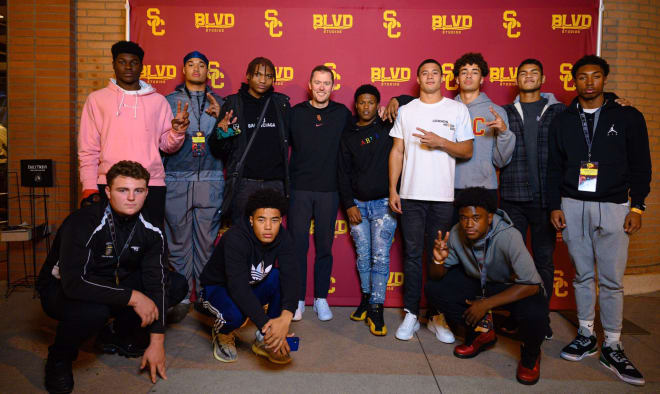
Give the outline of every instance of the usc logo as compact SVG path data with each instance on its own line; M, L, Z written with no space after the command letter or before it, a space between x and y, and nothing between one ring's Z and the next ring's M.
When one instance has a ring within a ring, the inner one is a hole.
M572 67L572 63L561 63L560 68L560 81L562 81L564 90L569 91L575 91L576 87L570 82L574 80L571 73Z
M568 14L552 14L552 22L551 26L552 30L561 29L562 33L569 34L579 34L581 30L585 30L590 28L592 23L592 16L588 14L570 14L570 19Z
M503 12L503 22L504 20L503 26L506 31L507 37L512 38L516 38L520 37L521 33L520 31L513 32L515 31L513 30L521 27L521 23L515 18L517 14L515 10L507 10Z
M432 30L442 30L444 34L461 34L463 30L468 30L472 28L472 15L432 15Z
M394 32L395 29L401 28L401 24L396 18L397 14L395 10L386 10L383 14L383 19L384 21L383 26L387 31L387 37L394 39L398 38L402 35L400 31Z
M323 64L330 68L333 74L334 78L333 91L339 90L342 86L337 81L341 80L341 76L336 70L336 64L332 62L327 62Z
M335 278L331 276L330 281L331 286L328 291L328 294L333 294L336 290L335 286L333 285L336 283L336 279Z
M228 28L233 28L235 24L235 18L234 14L230 13L194 13L195 24L195 28L204 28L206 32L222 32Z
M325 34L341 34L343 30L350 29L353 25L353 16L350 14L313 14L313 30L322 29Z
M218 61L209 61L209 65L208 74L211 81L211 86L214 88L221 89L225 86L223 81L224 75L219 69L220 65Z
M568 282L563 278L565 273L561 270L555 270L554 273L555 274L554 278L553 287L554 293L556 297L563 298L568 296L568 290L561 290L567 288L568 288ZM548 291L548 289L545 290Z
M516 84L517 67L513 67L509 66L507 70L505 67L491 67L489 75L491 82L499 82L501 86L512 86Z
M371 82L380 82L381 86L398 86L400 83L409 81L411 77L411 69L408 67L390 67L386 69L386 67L371 67Z
M148 21L147 20L147 25L151 27L151 31L154 36L161 36L165 35L165 29L159 30L159 27L165 25L164 19L160 18L160 10L157 8L148 8L146 13Z
M266 21L265 25L268 30L270 36L276 38L283 36L283 31L276 31L274 30L284 25L277 17L278 15L278 11L274 9L266 9L264 16Z
M454 63L442 63L442 71L445 83L445 88L448 90L458 90L458 84L454 80L455 78L453 72Z
M177 74L177 70L175 65L144 65L141 73L140 78L145 80L152 84L157 83L165 83L165 81L175 78Z

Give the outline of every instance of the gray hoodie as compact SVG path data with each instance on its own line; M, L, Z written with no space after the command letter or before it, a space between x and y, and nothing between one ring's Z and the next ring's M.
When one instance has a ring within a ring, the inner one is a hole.
M472 157L468 160L456 159L455 180L455 189L461 189L472 187L484 187L488 189L497 189L498 185L495 167L503 167L510 162L515 146L515 136L509 129L506 111L501 107L493 103L485 93L481 92L477 98L467 105L473 124L474 140ZM492 107L502 118L507 126L506 130L494 137L493 130L484 124L495 119L489 108ZM462 102L459 94L455 98L457 102Z
M535 284L542 286L542 281L535 267L533 259L527 249L520 233L513 225L508 215L502 210L498 209L494 215L491 227L486 237L488 237L485 261L487 278L487 282L492 282L508 284L524 284L528 285ZM449 242L449 255L445 260L444 264L448 269L461 263L467 275L476 279L480 278L479 268L472 249L475 241L467 240L458 222L451 230Z

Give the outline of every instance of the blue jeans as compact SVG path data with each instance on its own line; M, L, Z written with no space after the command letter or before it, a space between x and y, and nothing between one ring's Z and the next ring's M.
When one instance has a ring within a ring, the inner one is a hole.
M397 224L396 219L389 208L388 198L366 201L353 200L362 215L362 222L356 225L351 225L351 234L356 245L357 259L357 268L360 278L362 294L371 294L370 304L383 304L385 300L386 288L389 277L390 251L392 241Z
M202 296L203 300L210 303L214 310L208 309L214 314L216 319L214 325L216 332L227 334L240 327L245 321L247 317L242 312L228 293L226 287L219 285L206 285L202 291ZM258 298L262 305L268 304L267 316L270 318L276 318L280 316L282 310L280 289L279 270L274 267L267 277L261 282L252 286L253 293Z

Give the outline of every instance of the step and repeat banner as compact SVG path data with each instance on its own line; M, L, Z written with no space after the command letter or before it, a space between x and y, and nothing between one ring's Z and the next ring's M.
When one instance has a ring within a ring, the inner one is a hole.
M212 0L130 0L130 38L146 49L142 78L165 95L182 82L181 69L184 55L193 50L199 50L209 58L209 84L221 97L235 93L244 81L247 64L258 55L270 58L276 66L275 89L291 97L292 105L307 99L309 73L317 64L327 64L335 73L334 100L353 108L353 93L360 84L371 83L378 87L384 104L390 97L402 94L417 95L416 68L423 59L434 58L441 63L445 79L443 94L453 98L458 92L452 72L454 61L466 52L482 52L491 69L482 89L495 103L502 105L512 102L517 93L516 85L517 65L525 58L537 58L543 63L546 80L542 90L554 93L559 100L568 103L576 94L570 66L582 55L596 53L598 26L598 0L563 0L540 2L477 0L445 6L434 1L351 1L329 0L312 4L300 1L273 1L247 0L239 2ZM338 212L333 250L334 262L329 302L334 305L355 305L359 303L360 291L349 225L342 212ZM552 309L574 309L572 279L574 274L564 243L557 241ZM403 277L401 236L398 231L391 251L391 267L386 306L401 306ZM308 302L312 296L312 269L308 273ZM314 249L310 241L309 264L313 265Z

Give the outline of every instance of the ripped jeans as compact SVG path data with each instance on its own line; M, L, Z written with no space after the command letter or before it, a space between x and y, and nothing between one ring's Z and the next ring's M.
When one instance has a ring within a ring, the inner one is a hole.
M368 201L354 200L362 217L362 222L356 225L351 225L351 234L356 246L357 258L357 267L361 284L361 290L363 294L371 294L369 304L384 304L389 276L390 256L390 250L397 223L396 218L390 210L387 198Z

